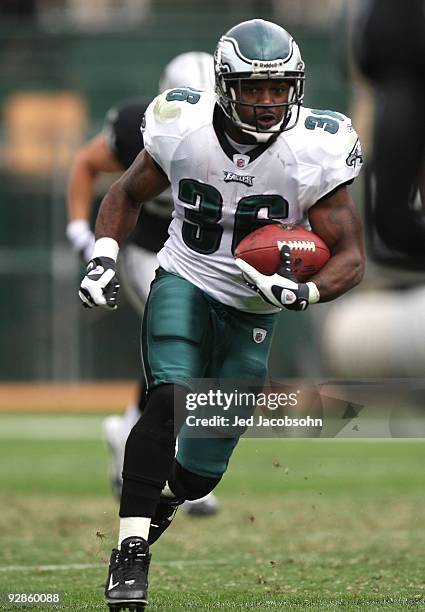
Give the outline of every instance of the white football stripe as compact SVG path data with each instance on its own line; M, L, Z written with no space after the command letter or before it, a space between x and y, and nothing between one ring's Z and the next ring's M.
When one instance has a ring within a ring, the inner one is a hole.
M290 241L292 240L284 241L279 241L278 239L277 243L278 249L281 250L284 245L288 246L292 249L300 251L311 251L315 252L316 246L313 241Z

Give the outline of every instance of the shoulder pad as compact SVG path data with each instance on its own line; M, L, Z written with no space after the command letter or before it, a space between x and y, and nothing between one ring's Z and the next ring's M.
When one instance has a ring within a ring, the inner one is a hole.
M156 97L149 106L146 112L146 129L154 130L159 133L163 133L168 135L179 136L187 131L191 131L211 120L211 108L215 102L215 95L213 94L199 91L188 88L179 88L165 91Z
M357 134L352 125L350 118L341 113L329 110L323 110L303 108L300 114L299 120L289 141L297 160L302 163L320 167L320 183L317 187L316 201L325 196L339 186L353 181L359 173L363 161L360 142Z
M169 176L169 167L178 144L190 133L212 122L212 116L215 103L215 94L203 92L188 88L179 88L165 91L155 98L147 109L142 125L145 147L148 152Z

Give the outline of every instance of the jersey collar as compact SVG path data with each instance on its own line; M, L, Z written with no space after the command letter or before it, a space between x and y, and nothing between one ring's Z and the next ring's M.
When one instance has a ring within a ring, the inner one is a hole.
M233 160L234 155L240 155L240 152L233 147L226 136L224 129L224 122L225 116L222 110L217 103L215 106L213 117L213 125L216 135L221 147L226 155L231 160ZM249 164L256 159L267 149L273 144L281 132L277 132L265 143L260 144L247 153L246 156L249 157Z

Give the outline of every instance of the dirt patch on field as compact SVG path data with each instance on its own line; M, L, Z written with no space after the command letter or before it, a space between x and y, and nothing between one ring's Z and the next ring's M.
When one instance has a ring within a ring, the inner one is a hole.
M131 381L117 381L117 382L65 384L43 384L9 383L0 384L0 412L89 412L110 412L121 411L131 402L135 400L137 391L135 383Z

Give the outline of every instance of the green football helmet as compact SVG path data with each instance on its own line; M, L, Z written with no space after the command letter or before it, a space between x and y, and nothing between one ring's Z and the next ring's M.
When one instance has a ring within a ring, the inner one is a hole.
M288 130L296 125L304 96L305 66L297 43L285 29L273 23L258 18L240 23L232 28L220 39L215 52L215 89L218 96L218 101L226 116L243 132L255 137L258 142L265 142L275 133ZM291 85L287 102L273 105L287 107L282 119L278 124L266 129L261 129L257 122L257 108L264 108L264 104L249 104L240 101L241 81L253 79L289 81ZM237 112L237 105L248 105L254 108L254 121L252 125L242 121Z

